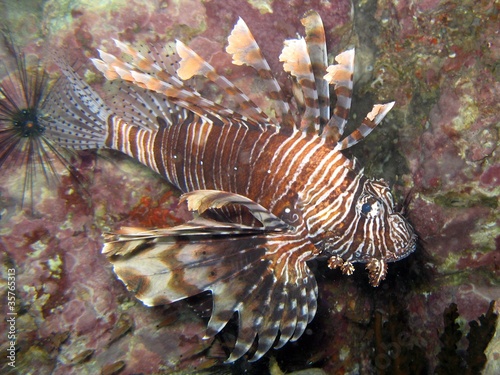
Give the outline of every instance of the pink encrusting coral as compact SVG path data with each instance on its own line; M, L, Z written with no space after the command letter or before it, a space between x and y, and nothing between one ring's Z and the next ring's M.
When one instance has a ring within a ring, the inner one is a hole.
M296 38L303 13L313 7L323 18L330 50L336 53L355 45L362 65L355 68L361 79L354 90L359 108L352 108L355 115L366 113L372 99L397 102L383 125L352 151L372 176L382 176L400 191L400 201L410 192L409 216L424 245L401 264L391 265L388 279L377 289L369 288L361 271L348 278L320 263L315 265L319 289L318 314L301 339L267 355L285 373L313 366L330 373L361 373L410 365L416 357L430 373L439 365L438 354L442 351L443 312L454 301L464 323L485 314L492 299L500 303L500 230L499 202L500 188L498 65L500 54L496 5L493 1L385 1L354 2L352 19L350 1L322 2L252 1L181 1L151 2L115 0L92 8L71 3L69 14L54 1L47 1L37 14L41 27L28 35L22 32L17 40L32 54L63 46L69 62L78 61L80 74L108 100L114 91L86 60L97 55L96 48L119 54L111 38L135 45L182 40L235 83L248 88L256 99L260 88L249 86L248 70L232 66L223 55L227 35L240 16L251 28L278 79L285 81L278 58L284 38ZM2 358L0 368L11 373L25 373L37 368L39 373L74 374L104 372L127 374L202 370L223 363L232 340L231 331L213 341L203 340L206 324L186 302L169 307L147 308L135 299L115 277L102 249L102 233L123 226L173 226L190 218L186 208L177 206L177 193L154 173L132 160L106 151L96 158L87 154L81 162L82 190L71 185L64 169L59 188L40 187L35 217L19 209L19 173L11 169L0 173L0 253L3 281L9 268L16 268L17 366L13 370ZM499 330L488 348L486 374L498 371ZM9 17L13 34L22 29L17 13L23 9L11 8L4 13ZM458 344L459 351L467 349L468 324L461 325L464 335ZM6 336L7 323L0 321L0 338ZM388 344L399 350L384 351Z

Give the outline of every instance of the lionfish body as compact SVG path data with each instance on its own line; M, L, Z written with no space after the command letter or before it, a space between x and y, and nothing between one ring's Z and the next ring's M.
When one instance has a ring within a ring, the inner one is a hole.
M385 276L386 264L404 257L414 250L416 238L413 230L401 214L395 211L390 191L384 181L367 179L355 163L340 152L365 137L382 119L394 104L376 105L356 131L341 140L350 105L354 51L350 50L336 57L337 65L327 67L324 32L320 16L309 11L302 21L306 29L306 37L287 41L280 59L302 90L305 106L301 119L294 118L258 46L244 22L240 19L231 33L226 51L233 56L233 64L255 67L275 106L276 119L270 118L242 92L184 44L177 42L175 55L165 57L154 53L145 55L116 40L117 46L133 61L127 62L101 51L94 64L109 79L119 79L131 83L110 110L68 67L63 69L74 89L65 101L76 109L63 126L50 129L52 136L63 146L77 148L107 147L126 153L162 175L182 191L190 209L196 213L193 220L179 227L155 229L122 228L119 232L107 234L103 251L110 259L119 278L147 305L165 304L207 291L212 293L213 307L206 337L217 335L237 311L239 328L237 341L228 361L234 361L249 351L255 342L252 360L260 359L273 345L280 347L290 340L297 340L316 313L317 288L315 279L306 262L320 256L329 257L330 268L339 267L346 275L353 272L352 262L366 262L371 284L377 286ZM203 76L223 91L234 107L223 106L206 98L185 82L194 76ZM338 102L330 119L328 83L334 85Z

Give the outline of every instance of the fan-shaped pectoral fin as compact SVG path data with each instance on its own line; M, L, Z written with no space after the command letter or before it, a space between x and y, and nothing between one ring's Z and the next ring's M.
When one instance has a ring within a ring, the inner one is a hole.
M188 225L153 232L135 228L129 228L119 233L107 235L103 252L108 256L117 275L137 298L149 306L170 303L206 291L211 291L213 299L212 315L208 324L206 336L211 337L218 333L237 311L239 324L237 341L228 362L234 361L249 352L256 338L259 342L251 360L260 359L271 347L281 331L279 346L290 340L296 340L315 315L317 291L316 282L306 262L317 254L314 246L304 239L303 233L262 232L258 233L245 232L240 229L233 233L225 226L226 234L219 234L203 230L202 221L198 227L193 226L192 230L202 234L189 234Z

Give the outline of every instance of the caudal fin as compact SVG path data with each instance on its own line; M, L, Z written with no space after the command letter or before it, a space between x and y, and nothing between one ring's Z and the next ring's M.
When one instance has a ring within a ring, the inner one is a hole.
M46 129L46 135L58 145L65 148L80 150L102 148L105 144L107 133L107 124L112 112L97 93L91 88L86 83L67 63L57 61L64 76L56 85L51 96L46 102L44 108L44 113L50 117L50 122Z

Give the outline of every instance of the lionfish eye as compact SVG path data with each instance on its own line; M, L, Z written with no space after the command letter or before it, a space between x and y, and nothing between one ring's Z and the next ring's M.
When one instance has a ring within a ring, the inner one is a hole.
M367 203L365 203L362 205L361 212L366 215L367 214L371 211L371 204Z
M375 197L371 195L366 195L361 197L357 207L359 213L363 216L369 219L377 217L383 215L384 209L383 204Z

